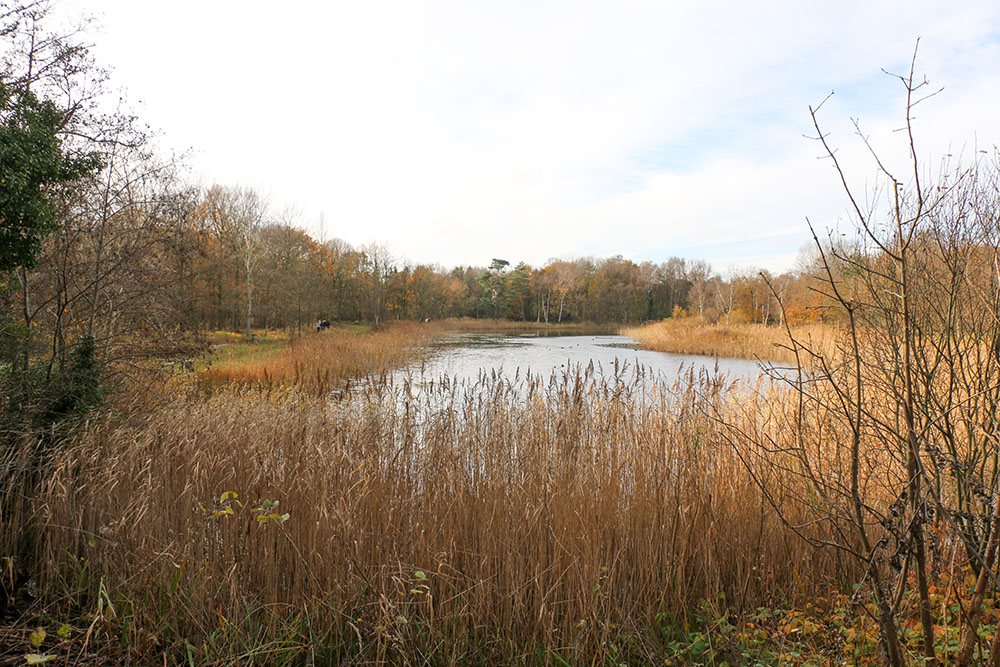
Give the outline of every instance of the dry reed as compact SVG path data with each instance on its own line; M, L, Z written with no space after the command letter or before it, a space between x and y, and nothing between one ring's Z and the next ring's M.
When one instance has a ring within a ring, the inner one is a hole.
M46 486L45 588L116 601L116 634L138 659L157 654L176 660L193 645L198 656L233 655L237 641L257 636L259 647L278 640L296 660L454 664L566 660L594 662L663 660L661 633L691 623L701 601L725 598L724 605L738 610L815 595L847 573L830 553L814 551L785 528L748 477L712 414L740 418L721 382L701 377L667 388L624 368L604 378L590 368L549 380L484 376L470 387L443 379L423 388L414 380L366 382L330 401L295 391L222 390L205 399L189 399L151 415L139 428L93 428L60 460ZM776 468L768 474L790 490L795 482ZM264 500L280 500L280 510L252 510ZM782 508L788 516L805 516L791 501ZM239 501L219 501L227 491L238 492Z
M338 386L349 378L384 373L413 359L441 329L440 324L394 323L385 329L363 333L337 329L293 338L287 347L276 350L269 350L269 354L235 359L230 363L214 365L199 373L196 379L196 386L205 393L233 384L248 386L267 387L275 385L292 385L316 395L322 395Z
M735 324L709 324L695 317L666 320L642 326L621 328L620 333L636 340L646 349L681 354L694 354L718 357L754 359L782 363L794 363L795 356L787 347L789 343L787 331L782 327L747 323ZM835 333L831 327L823 325L800 325L793 328L794 335L803 342L807 342L815 349L826 350L832 345Z

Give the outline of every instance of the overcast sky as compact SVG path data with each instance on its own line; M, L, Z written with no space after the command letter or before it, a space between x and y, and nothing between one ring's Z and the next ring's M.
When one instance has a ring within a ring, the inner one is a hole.
M615 2L520 0L435 2L366 0L319 2L64 0L60 11L95 15L94 52L148 123L161 131L164 148L191 152L191 177L198 182L249 185L270 196L274 208L296 205L301 226L314 235L336 236L358 246L376 240L412 262L485 265L494 257L540 265L550 257L613 256L661 261L672 255L708 259L720 271L731 265L756 265L778 271L789 268L808 237L807 217L820 228L836 226L847 210L835 175L815 143L802 136L811 131L808 109L835 91L820 116L861 190L875 175L848 123L855 116L892 164L904 169L900 150L903 88L880 70L905 72L919 35L918 71L945 91L916 110L920 153L935 168L944 154L969 154L1000 142L1000 3L995 0L948 2Z

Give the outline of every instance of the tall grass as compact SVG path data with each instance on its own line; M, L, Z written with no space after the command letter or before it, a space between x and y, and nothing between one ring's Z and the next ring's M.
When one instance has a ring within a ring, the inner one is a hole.
M188 398L129 428L93 427L60 459L46 486L47 525L42 555L45 590L63 592L63 600L102 600L108 628L135 659L272 660L461 664L661 661L669 637L692 624L702 600L741 610L816 595L851 578L832 553L812 550L785 528L741 466L714 417L746 418L730 406L723 383L703 376L667 387L626 368L604 377L589 368L548 379L484 376L470 387L443 379L422 388L417 380L366 382L332 400L293 390L224 389L205 399ZM807 516L779 497L786 517ZM240 498L220 500L230 490Z
M720 357L754 359L783 363L795 363L795 356L788 348L788 333L783 327L746 323L735 324L707 323L696 317L665 320L647 325L622 328L619 333L637 340L646 349L681 354L694 354ZM794 335L803 342L808 342L817 349L827 349L832 346L835 333L831 326L817 325L799 325L793 328Z
M413 359L441 330L440 325L402 322L377 331L368 332L345 329L335 329L320 333L312 333L292 338L287 346L279 348L267 346L258 354L242 355L216 363L198 373L195 384L204 392L210 392L233 384L270 387L275 385L294 386L320 396L350 378L384 373Z

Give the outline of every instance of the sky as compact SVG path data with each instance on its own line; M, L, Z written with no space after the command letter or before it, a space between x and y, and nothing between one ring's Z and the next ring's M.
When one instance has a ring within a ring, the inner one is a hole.
M893 172L906 173L904 87L885 72L906 73L919 37L916 71L931 82L924 91L944 90L916 108L914 123L921 162L932 172L950 154L952 165L1000 142L1000 2L992 0L877 2L676 2L504 0L318 2L61 0L60 13L94 16L93 53L144 120L159 131L163 151L188 151L191 181L249 186L268 196L275 212L294 207L298 224L318 238L387 245L399 259L445 266L486 265L495 257L542 266L551 257L615 256L660 262L672 256L709 260L718 271L755 266L777 272L791 268L810 237L807 218L821 234L847 225L848 205L830 160L821 160L809 111L833 92L818 114L858 194L877 188L875 167L850 122L856 120Z

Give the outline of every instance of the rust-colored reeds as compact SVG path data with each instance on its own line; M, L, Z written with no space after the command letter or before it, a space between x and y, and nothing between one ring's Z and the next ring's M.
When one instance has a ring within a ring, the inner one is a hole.
M350 330L338 329L293 338L287 347L264 355L237 358L227 363L215 364L197 374L196 387L207 393L235 384L250 387L294 386L314 395L322 395L335 388L348 378L384 373L409 361L441 330L440 325L400 322L373 332L361 333Z
M758 359L771 362L790 363L795 361L794 355L788 348L788 334L784 327L748 323L730 324L702 322L698 317L665 320L642 326L622 328L620 334L636 339L645 349L680 354L694 354L730 358ZM795 337L812 344L815 349L826 349L832 345L836 329L827 325L815 324L794 326Z
M66 591L72 599L107 599L115 605L115 634L138 656L229 655L281 646L285 657L402 663L466 664L537 660L656 660L662 647L657 632L692 623L706 600L737 610L818 593L846 573L832 553L812 550L779 521L724 438L715 418L724 413L740 419L721 380L691 377L668 388L635 369L579 369L553 378L486 376L471 384L413 378L367 381L332 399L294 390L270 391L233 387L160 410L136 428L93 428L62 456L48 482L44 556L45 589ZM791 501L781 506L785 517L808 516ZM769 473L790 490L795 482L777 468Z

